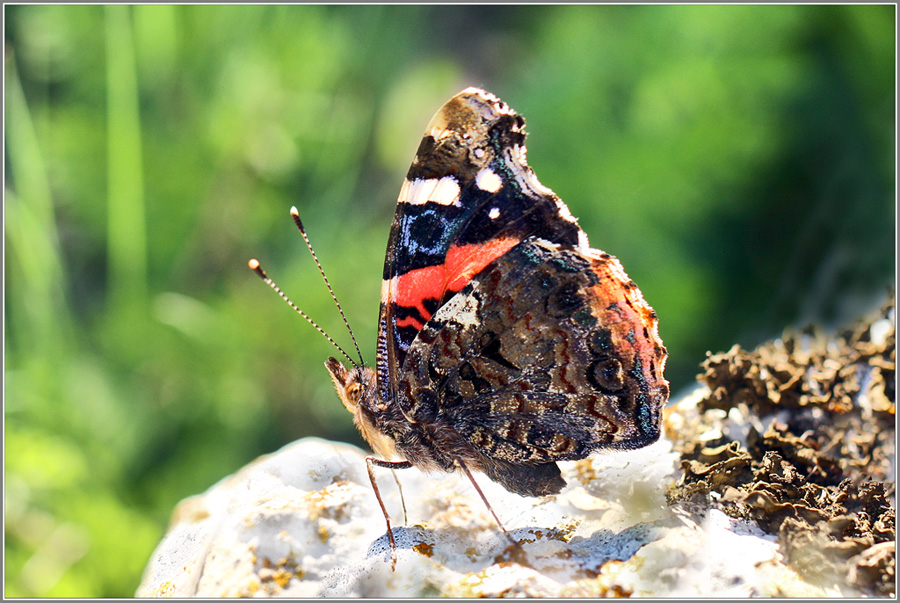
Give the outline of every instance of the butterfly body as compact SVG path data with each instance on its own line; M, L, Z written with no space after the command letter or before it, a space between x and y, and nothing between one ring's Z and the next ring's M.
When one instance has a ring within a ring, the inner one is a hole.
M401 190L389 239L383 276L376 367L346 367L332 357L326 364L340 396L362 434L378 456L428 471L479 470L514 493L530 496L554 494L565 485L556 461L580 459L602 448L638 448L659 439L661 412L670 391L664 376L666 352L657 330L657 317L615 257L593 248L564 203L539 182L525 160L524 119L503 102L483 90L468 88L448 101L430 122Z

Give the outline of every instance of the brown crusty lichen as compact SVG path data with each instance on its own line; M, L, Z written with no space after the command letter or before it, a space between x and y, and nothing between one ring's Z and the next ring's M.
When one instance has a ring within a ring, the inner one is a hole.
M733 516L756 520L763 529L776 536L787 564L811 582L832 586L846 593L860 592L881 597L895 594L895 484L894 480L895 436L895 352L894 297L877 314L827 338L815 328L792 334L749 351L736 346L724 353L709 354L698 378L709 390L697 400L696 410L669 414L666 423L668 436L681 455L682 477L668 493L670 502L714 505Z

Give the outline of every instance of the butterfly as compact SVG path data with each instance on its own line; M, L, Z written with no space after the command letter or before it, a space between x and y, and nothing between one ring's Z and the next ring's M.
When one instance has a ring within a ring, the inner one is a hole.
M396 547L387 513L377 488L373 467L416 468L426 471L462 472L467 475L502 529L502 524L471 474L475 470L521 496L555 495L566 485L556 462L585 458L598 449L635 449L655 442L660 436L661 411L670 396L664 373L667 353L658 332L658 317L615 257L589 246L588 238L562 200L539 182L526 160L524 119L494 95L472 86L446 101L429 123L402 186L388 240L381 293L375 368L351 361L349 367L332 357L325 363L340 398L376 455L367 459L368 473L387 523L392 555ZM296 210L291 213L303 233Z

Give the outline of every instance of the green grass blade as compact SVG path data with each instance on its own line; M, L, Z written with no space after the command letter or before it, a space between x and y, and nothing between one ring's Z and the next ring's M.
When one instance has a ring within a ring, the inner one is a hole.
M138 88L130 6L109 5L104 8L106 17L108 162L108 252L109 294L113 307L144 305L147 295L147 257L145 212Z
M6 140L11 181L6 185L5 232L7 249L10 253L6 264L10 278L5 301L16 320L17 328L12 330L18 344L45 357L61 349L63 336L71 333L71 322L67 309L63 263L61 259L50 186L43 157L30 113L13 60L8 57L6 83Z

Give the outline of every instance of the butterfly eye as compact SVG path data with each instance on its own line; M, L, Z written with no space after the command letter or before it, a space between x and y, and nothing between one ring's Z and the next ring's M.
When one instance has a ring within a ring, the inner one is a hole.
M352 404L357 405L362 397L365 389L363 385L357 382L354 382L349 385L346 390L346 394L348 399Z

